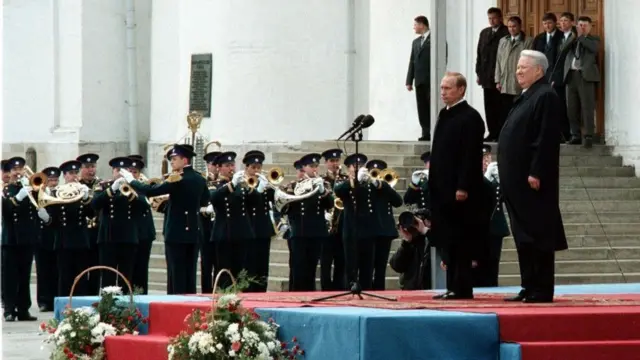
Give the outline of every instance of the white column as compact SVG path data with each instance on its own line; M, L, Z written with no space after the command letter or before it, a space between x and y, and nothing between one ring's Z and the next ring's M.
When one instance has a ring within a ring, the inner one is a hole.
M83 69L83 49L82 22L83 0L53 0L53 16L54 68L55 93L54 114L54 129L63 132L75 129L79 129L82 125L83 103L83 79L82 75Z
M440 99L440 81L446 71L447 63L446 12L447 1L431 1L431 7L432 21L430 22L431 38L431 119L431 131L432 139L435 134L434 131L439 111L442 109L443 105ZM431 281L434 289L442 289L446 288L446 274L440 267L441 258L439 250L432 248L431 257Z

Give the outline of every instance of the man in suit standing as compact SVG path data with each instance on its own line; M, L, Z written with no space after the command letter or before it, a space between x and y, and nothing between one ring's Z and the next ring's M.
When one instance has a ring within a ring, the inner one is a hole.
M503 16L502 11L498 8L493 7L488 9L487 14L488 14L489 26L481 31L480 34L477 49L476 70L476 83L483 88L485 113L489 134L486 139L488 141L496 141L498 137L500 120L501 115L499 110L502 105L500 92L496 87L495 79L494 81L498 46L500 39L508 35L508 28L503 22Z
M555 251L567 249L567 242L559 206L559 170L560 142L558 136L560 122L557 109L560 105L560 100L544 76L549 66L545 54L532 50L524 50L518 63L517 80L524 91L514 104L505 124L498 143L498 163L499 177L516 247L520 269L522 290L515 296L505 299L509 301L522 301L528 303L544 303L553 301L554 281Z
M422 129L422 134L418 141L430 141L431 137L430 106L430 70L431 66L430 43L430 36L429 23L426 17L421 15L414 19L414 30L418 37L413 40L410 58L406 80L406 87L408 91L413 91L415 82L415 89L419 121Z
M447 291L433 298L447 300L473 298L472 267L477 265L478 246L477 235L482 229L482 221L477 214L482 212L483 200L482 148L485 129L484 121L477 111L464 100L467 84L465 77L458 73L447 73L441 83L441 97L446 106L440 111L434 135L434 141L431 150L430 169L428 183L431 205L431 231L429 240L443 252L443 262L447 272Z
M600 74L597 63L597 57L600 41L598 37L590 34L592 26L592 19L586 16L579 16L576 36L570 40L569 48L564 63L564 79L566 84L568 116L570 125L571 137L570 144L578 144L583 143L584 148L591 148L594 130L595 110L595 88L600 79ZM581 138L581 122L584 127L584 142Z
M557 16L553 13L546 13L542 19L543 31L534 38L531 49L544 53L550 66L545 75L546 79L552 86L562 101L563 106L559 110L562 112L561 117L561 129L564 137L567 141L570 135L568 122L566 114L565 90L563 62L566 55L566 51L562 52L563 48L564 33L557 27Z

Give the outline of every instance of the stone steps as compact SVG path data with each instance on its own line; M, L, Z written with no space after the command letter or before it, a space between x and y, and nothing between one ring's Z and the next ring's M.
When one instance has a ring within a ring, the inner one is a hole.
M634 168L629 166L560 166L560 173L561 177L635 177ZM389 165L389 167L396 171L401 178L409 178L414 171L423 168L423 163L412 166L405 166ZM286 175L294 176L296 172L292 165L294 161L278 163L272 162L264 164L263 168L267 170L273 167L280 167ZM323 174L326 170L322 164L319 168L319 172ZM294 159L297 160L302 153L301 153Z

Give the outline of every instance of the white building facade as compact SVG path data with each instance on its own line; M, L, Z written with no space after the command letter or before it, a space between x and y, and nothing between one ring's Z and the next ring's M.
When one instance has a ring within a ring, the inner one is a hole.
M39 168L59 164L83 152L98 152L104 161L113 156L128 154L136 148L150 159L160 159L163 145L176 141L187 132L186 119L189 108L190 63L192 54L211 53L213 58L211 116L204 119L200 131L207 139L220 141L224 148L255 147L257 142L293 146L303 140L336 139L359 113L371 113L377 121L365 134L368 140L417 140L419 131L414 94L406 91L404 84L413 34L413 18L423 13L435 27L438 21L444 21L448 46L447 69L465 74L471 83L466 99L483 114L482 90L475 85L475 59L478 34L487 24L486 9L500 5L497 0L447 0L445 18L432 17L430 0L267 0L153 0L5 0L3 7L3 158L24 154L28 147L36 150ZM605 58L604 137L628 163L640 169L640 127L635 117L635 106L639 99L635 89L640 77L635 65L640 54L639 40L628 32L640 3L633 0L600 0L604 8ZM127 4L135 4L135 29L127 32ZM129 66L133 44L136 66Z

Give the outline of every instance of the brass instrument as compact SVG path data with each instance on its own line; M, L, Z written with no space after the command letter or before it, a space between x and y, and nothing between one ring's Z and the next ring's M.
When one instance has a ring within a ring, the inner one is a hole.
M339 198L335 198L334 203L334 208L338 210L344 210L344 205L343 201Z
M423 170L418 170L413 172L412 174L412 178L414 175L418 175L421 179L424 178L428 179L429 175L429 170L427 169L421 169Z
M379 173L379 179L380 179L388 183L390 187L394 187L397 183L399 179L399 176L394 170L390 169L385 169Z
M138 196L136 191L127 183L125 183L120 186L120 193L125 196L127 197L132 196Z
M162 179L158 178L152 178L145 181L149 184L147 185L157 185L162 183L163 181Z
M275 189L274 197L274 201L275 209L279 212L281 212L283 208L292 202L301 201L314 195L317 194L320 188L317 182L317 178L307 178L296 183L294 190L294 194L290 194L278 188Z
M35 193L39 192L39 190L46 186L47 180L47 175L41 172L34 173L32 169L28 166L24 166L24 174L20 177L20 181L23 187L30 186ZM32 192L29 192L27 196L33 205L38 209L38 203Z
M276 186L280 184L281 184L284 179L284 171L279 167L275 167L270 169L266 173L265 171L267 179L271 185L275 185Z
M136 179L142 182L148 182L149 179L141 172L139 175L139 177L140 178Z
M371 177L373 179L379 179L379 178L381 171L381 170L377 168L374 168L369 171L370 178Z
M51 205L64 204L70 204L81 200L84 196L83 191L83 187L81 184L73 182L60 185L55 188L55 196L52 196L46 193L45 187L40 187L38 194L38 208L44 208Z

